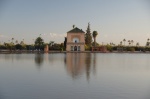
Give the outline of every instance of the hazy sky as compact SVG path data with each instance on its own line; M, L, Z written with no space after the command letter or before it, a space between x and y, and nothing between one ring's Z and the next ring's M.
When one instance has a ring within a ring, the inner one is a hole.
M77 27L85 31L86 31L87 27L89 21L91 25L91 33L95 30L98 31L97 42L101 44L104 42L104 44L108 43L113 42L117 44L125 38L127 40L134 40L135 43L139 41L140 45L146 45L147 38L150 38L150 4L149 0L0 0L0 42L8 42L12 37L16 40L20 41L24 39L25 43L31 43L41 34L41 36L47 44L50 40L59 43L63 42L67 32L72 29L73 23Z

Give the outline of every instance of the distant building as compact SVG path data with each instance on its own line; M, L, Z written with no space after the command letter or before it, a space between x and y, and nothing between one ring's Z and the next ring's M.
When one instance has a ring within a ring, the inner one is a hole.
M107 48L104 46L101 46L97 47L91 47L92 51L97 51L104 52L108 52Z
M49 50L49 48L47 44L44 48L44 52L48 52Z
M67 40L66 47L66 51L85 51L85 45L84 47L85 43L85 32L81 30L83 29L80 29L76 27L77 28L74 28L71 30L67 32Z

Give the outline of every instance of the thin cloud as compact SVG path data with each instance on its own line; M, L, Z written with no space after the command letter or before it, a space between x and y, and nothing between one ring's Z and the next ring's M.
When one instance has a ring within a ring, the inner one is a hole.
M106 34L103 36L106 38L109 36Z
M146 35L148 38L150 35L148 32Z
M50 38L59 37L65 37L66 35L66 33L61 34L59 33L52 33L46 34L48 33L45 33L41 34L41 36L52 37Z
M8 36L1 34L0 33L0 37L3 38L8 38Z

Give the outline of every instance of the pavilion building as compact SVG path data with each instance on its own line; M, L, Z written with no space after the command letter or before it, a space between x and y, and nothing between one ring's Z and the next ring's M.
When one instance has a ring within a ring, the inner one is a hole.
M71 30L67 32L67 40L66 47L66 51L85 51L85 32L83 30L76 27Z

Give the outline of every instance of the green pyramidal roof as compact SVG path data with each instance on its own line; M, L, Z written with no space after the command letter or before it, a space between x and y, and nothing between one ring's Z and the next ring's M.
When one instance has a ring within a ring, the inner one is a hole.
M85 33L83 30L76 27L76 28L73 29L67 32L68 33Z

